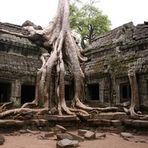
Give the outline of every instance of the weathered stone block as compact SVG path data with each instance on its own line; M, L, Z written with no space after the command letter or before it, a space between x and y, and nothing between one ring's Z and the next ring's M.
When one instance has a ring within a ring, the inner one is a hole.
M49 132L47 133L46 134L45 132L44 137L48 138L51 137L52 137L56 134L53 132Z
M68 130L66 128L60 125L56 125L56 129L60 131L62 133L64 133Z
M96 137L95 133L91 131L87 131L84 136L86 139L91 140L95 139Z
M85 135L88 130L80 129L78 131L78 135L83 136Z
M0 145L3 145L5 141L5 140L4 136L0 135Z
M96 133L95 136L96 139L101 139L99 140L104 139L106 138L106 134L104 133Z
M71 148L78 147L79 146L79 142L76 140L63 139L63 140L58 141L56 145L57 148Z
M134 136L130 133L123 132L119 134L122 136L120 137L127 138L132 138Z
M55 135L57 136L57 140L61 140L65 139L74 140L73 136L67 133L63 133Z

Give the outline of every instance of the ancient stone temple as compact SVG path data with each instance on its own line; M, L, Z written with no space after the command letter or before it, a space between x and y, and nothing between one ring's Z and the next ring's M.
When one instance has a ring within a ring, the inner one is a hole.
M38 60L40 53L40 48L36 46L36 45L32 43L26 38L17 37L17 36L6 33L6 31L4 34L3 30L8 31L15 33L20 33L25 32L22 28L21 26L14 25L6 23L0 23L0 30L1 28L0 37L0 103L5 102L12 101L17 105L22 104L28 101L32 101L34 99L35 91L35 79L37 70L40 66L40 61Z
M138 80L139 93L140 93L141 106L148 107L148 25L146 21L146 23L135 26L131 23L126 24L108 32L98 37L89 47L85 52L85 55L89 58L85 65L85 72L86 76L85 85L85 97L87 103L93 106L97 106L120 105L121 103L130 101L131 95L131 90L128 77L128 70L135 68ZM42 49L27 38L16 35L14 35L15 33L19 34L24 33L23 34L27 33L21 26L5 23L0 23L0 103L12 101L17 105L32 101L35 95L35 82L37 69L41 66L39 59ZM70 82L66 81L66 87L65 85L66 93L66 100L72 99L73 93L73 87ZM8 33L6 31L13 32L13 34Z
M135 69L137 76L138 83L138 87L140 95L141 106L148 107L148 26L147 22L134 26L132 22L123 25L100 36L94 41L92 45L90 45L85 54L90 59L86 62L85 66L86 80L86 98L88 98L88 102L95 105L101 104L104 105L119 105L124 102L130 101L131 97L131 90L128 77L128 70Z

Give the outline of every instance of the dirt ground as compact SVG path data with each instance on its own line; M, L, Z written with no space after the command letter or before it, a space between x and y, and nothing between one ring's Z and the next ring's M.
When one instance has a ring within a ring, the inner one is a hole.
M134 135L134 137L127 140L123 139L120 135L112 133L106 133L106 138L102 140L85 140L84 142L80 142L80 148L148 148L148 136L144 136L138 135L140 136ZM17 133L7 134L3 134L3 137L4 135L6 141L5 141L4 145L0 146L0 148L56 148L56 137L48 138L49 139L44 139L40 138L46 133L44 132L38 132L40 133L33 134L29 133L21 134Z

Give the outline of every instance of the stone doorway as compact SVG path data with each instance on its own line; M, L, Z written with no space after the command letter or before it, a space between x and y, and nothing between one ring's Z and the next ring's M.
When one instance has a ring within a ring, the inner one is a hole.
M120 85L120 102L122 103L128 101L130 101L131 97L131 88L129 83L123 83L121 84Z
M88 87L87 89L88 91L88 99L91 100L99 100L99 84L95 83L97 84L88 84L87 88Z
M67 101L71 101L73 99L74 95L74 93L72 85L65 85L65 100Z
M34 100L35 96L35 86L33 85L22 85L21 88L21 104L23 104L27 102L32 102Z
M11 83L7 82L0 82L0 103L9 102L10 101L11 91Z

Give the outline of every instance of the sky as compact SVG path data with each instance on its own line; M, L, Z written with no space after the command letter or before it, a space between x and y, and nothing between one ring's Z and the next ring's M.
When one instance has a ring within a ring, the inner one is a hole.
M49 21L53 18L56 12L58 1L59 0L0 0L0 22L6 22L20 25L27 20L30 20L36 24L44 27L48 25ZM110 20L112 25L111 27L112 29L132 21L135 25L143 23L144 21L148 21L148 0L99 0L99 1L96 5L103 13L104 14L108 16ZM85 2L89 0L87 0L80 0Z

